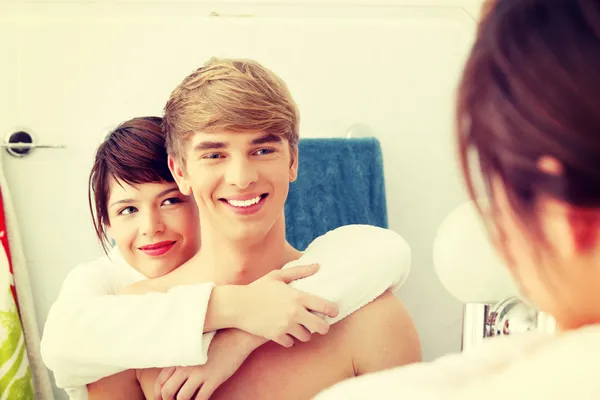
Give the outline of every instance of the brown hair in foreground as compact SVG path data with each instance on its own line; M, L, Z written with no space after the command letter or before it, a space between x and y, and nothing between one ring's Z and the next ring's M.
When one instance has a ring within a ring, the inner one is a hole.
M498 178L506 191L510 205L518 219L534 241L545 243L535 209L537 199L543 194L572 205L573 213L570 219L576 243L582 248L595 241L600 200L600 2L587 0L495 0L485 4L476 40L464 70L458 93L457 112L458 144L463 171L471 197L477 197L473 176L480 173L493 211L495 202L491 179ZM540 169L539 162L545 156L560 162L561 174L550 174Z

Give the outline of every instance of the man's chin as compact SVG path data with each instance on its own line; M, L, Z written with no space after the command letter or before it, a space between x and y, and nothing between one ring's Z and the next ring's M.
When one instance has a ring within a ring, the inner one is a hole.
M241 242L246 245L261 242L266 235L269 230L268 224L253 223L255 224L241 224L237 226L231 226L227 233L227 236L229 240L237 242Z

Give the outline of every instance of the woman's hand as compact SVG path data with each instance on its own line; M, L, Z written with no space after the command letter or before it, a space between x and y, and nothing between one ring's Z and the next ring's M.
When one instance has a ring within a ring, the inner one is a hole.
M209 361L204 365L197 366L164 368L157 377L154 389L154 400L160 400L207 400L221 384L228 380L239 368L253 350L263 344L266 340L236 329L227 329L218 332L210 345L208 356Z
M176 367L163 368L158 377L155 385L154 400L208 400L214 391L235 372L241 363L238 365L234 364L234 360L226 360L227 364L218 365L211 363L198 366Z
M337 305L329 301L293 288L287 285L292 281L310 276L317 272L319 267L316 263L308 266L299 266L282 270L275 270L247 286L239 286L238 310L235 327L252 334L276 342L285 347L291 347L294 342L293 337L304 342L310 340L312 333L327 334L330 324L313 313L319 313L332 317L336 317L338 313Z

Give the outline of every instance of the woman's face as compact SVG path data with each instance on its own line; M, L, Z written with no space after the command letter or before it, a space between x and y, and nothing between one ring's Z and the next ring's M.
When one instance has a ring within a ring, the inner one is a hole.
M499 229L493 235L496 246L506 261L507 265L523 296L538 308L549 313L555 317L559 326L563 329L575 328L595 321L600 322L600 270L598 260L600 256L600 248L597 244L588 251L583 251L577 248L573 227L569 219L570 206L560 201L543 197L537 201L535 209L546 246L529 233L524 223L514 211L510 205L506 191L502 183L498 179L492 184L498 212L494 220Z
M491 226L497 228L493 230L494 245L504 259L509 270L522 295L538 307L544 307L545 311L549 311L546 307L548 300L546 291L540 280L539 274L545 267L540 263L547 260L540 260L536 258L536 249L532 239L511 206L504 185L496 178L493 183L496 211Z
M109 237L113 239L126 262L141 273L150 278L158 277L167 274L187 261L198 251L200 238L198 211L193 198L182 195L175 183L144 183L133 186L111 178L109 185L109 194L107 207L109 223L107 230Z

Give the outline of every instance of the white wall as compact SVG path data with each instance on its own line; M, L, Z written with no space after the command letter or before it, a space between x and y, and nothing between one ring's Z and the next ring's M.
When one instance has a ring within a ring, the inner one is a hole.
M390 227L403 235L413 248L413 269L409 280L397 294L409 307L421 335L426 360L460 349L461 305L444 290L433 271L431 249L435 232L445 215L466 198L459 176L453 145L453 102L455 87L475 29L474 17L480 0L390 0L384 1L304 0L271 2L243 0L224 3L183 0L175 3L149 0L53 1L7 0L0 5L0 129L2 135L16 126L26 126L35 132L41 142L67 144L65 150L37 150L27 158L17 159L5 155L3 164L16 205L28 260L40 328L65 276L75 264L102 254L94 238L87 207L87 178L94 151L101 135L124 119L144 115L160 114L168 94L184 77L212 56L254 58L276 72L287 82L302 112L301 134L305 137L341 136L353 123L368 123L383 145Z

